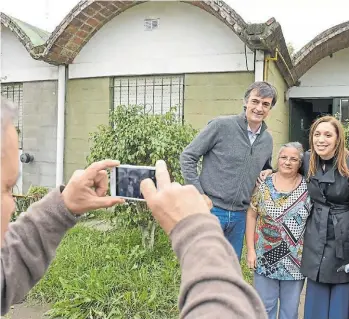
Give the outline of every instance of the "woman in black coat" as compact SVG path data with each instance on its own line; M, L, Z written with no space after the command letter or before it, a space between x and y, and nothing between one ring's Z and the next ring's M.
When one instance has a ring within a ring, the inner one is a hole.
M304 174L307 178L308 190L313 205L310 216L308 219L305 234L301 271L307 279L307 285L304 319L349 319L349 275L343 271L337 272L340 267L349 263L349 153L345 146L345 136L343 127L339 121L331 116L324 116L313 123L310 132L310 150L304 156Z

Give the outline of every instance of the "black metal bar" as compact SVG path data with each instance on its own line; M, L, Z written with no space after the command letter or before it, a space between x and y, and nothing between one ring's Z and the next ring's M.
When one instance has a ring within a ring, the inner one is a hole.
M109 85L109 93L110 103L109 107L110 109L110 113L113 113L115 108L115 96L114 98L115 92L115 78L110 78ZM113 124L111 119L109 116L109 124L111 125Z
M162 90L161 95L161 116L163 113L163 90L164 86L163 81L163 75L161 79L162 79L161 90L162 88L161 92Z
M136 76L135 80L136 78L136 104L138 107L138 80Z
M119 85L120 92L119 97L120 95L119 101L119 105L123 104L122 103L121 96L122 87L121 83L121 79L120 77L119 82L120 80Z
M183 75L183 83L182 98L182 123L184 123L184 104L185 102L184 97L185 93L184 95L185 91L185 75Z
M153 77L153 107L152 105L153 112L153 116L155 113L155 77Z
M170 76L170 106L169 106L171 109L172 105L172 76Z
M181 90L181 79L179 76L179 97L178 95L179 100L178 103L179 101L178 110L178 114L179 112L178 116L180 119L181 113L181 97L180 99L181 94L180 96Z
M145 77L144 88L144 114L146 111L146 93L147 81L147 77Z
M130 90L130 86L129 81L130 83L130 78L128 78L128 88L127 101L128 101L127 106L129 106L130 102L129 104Z

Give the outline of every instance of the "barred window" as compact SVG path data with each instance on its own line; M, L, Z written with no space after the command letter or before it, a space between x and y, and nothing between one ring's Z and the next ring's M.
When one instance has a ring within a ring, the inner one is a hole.
M23 87L22 83L14 83L10 84L6 83L2 83L1 86L1 95L5 97L11 101L16 105L17 109L17 115L14 124L17 129L19 137L19 148L22 149L23 145Z
M184 81L184 76L180 75L171 75L167 76L154 76L132 77L120 77L114 78L113 91L114 89L114 106L123 105L138 105L143 106L146 113L155 114L164 114L169 111L171 107L176 107L176 112L179 118L183 120L183 103Z

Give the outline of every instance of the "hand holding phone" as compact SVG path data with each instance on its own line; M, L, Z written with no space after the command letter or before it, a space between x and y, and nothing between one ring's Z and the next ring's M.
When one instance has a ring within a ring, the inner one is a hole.
M137 201L144 201L144 198L141 192L140 187L141 181L145 179L150 178L156 185L155 167L145 166L121 165L120 166L113 168L111 172L110 182L111 196L114 196L130 200Z

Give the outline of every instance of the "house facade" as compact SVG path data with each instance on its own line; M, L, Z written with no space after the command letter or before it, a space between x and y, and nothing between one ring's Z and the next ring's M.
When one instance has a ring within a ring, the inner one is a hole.
M293 99L293 86L299 84L292 60L288 53L279 23L272 19L262 24L248 24L231 8L222 1L127 2L113 1L82 1L70 12L51 35L11 17L2 14L2 64L8 66L2 70L2 91L7 93L7 87L22 85L22 104L14 99L18 105L23 127L22 152L33 156L34 160L29 163L22 163L23 177L19 182L24 193L31 184L52 187L68 180L74 170L85 167L89 148L89 133L95 131L99 124L107 124L109 109L121 104L133 104L144 105L145 111L156 114L166 112L170 107L177 106L178 117L198 128L204 127L210 119L220 115L237 114L243 111L243 96L247 87L254 81L267 80L277 87L279 99L267 122L274 139L274 155L279 147L290 139L290 112L289 99ZM19 65L17 55L21 57L21 68Z
M50 187L55 185L56 162L57 86L58 67L42 61L35 60L28 52L24 44L27 40L27 47L44 44L49 35L18 20L1 15L1 94L13 101L18 108L18 116L14 123L19 133L19 154L28 153L34 156L34 160L29 164L25 164L19 161L20 173L14 192L19 194L26 191L32 185L38 185Z
M291 87L288 92L288 96L290 105L290 139L302 141L305 146L308 147L308 136L311 123L318 117L322 115L329 114L338 116L343 122L349 119L349 21L338 25L323 32L313 39L294 56L294 73L298 80L297 86Z

